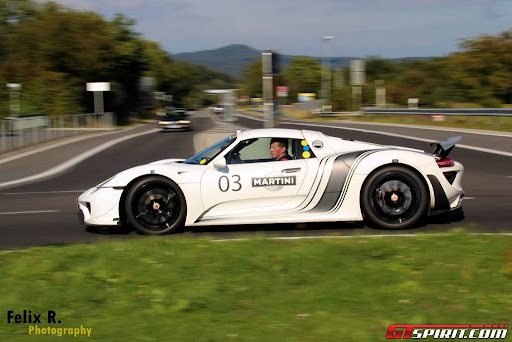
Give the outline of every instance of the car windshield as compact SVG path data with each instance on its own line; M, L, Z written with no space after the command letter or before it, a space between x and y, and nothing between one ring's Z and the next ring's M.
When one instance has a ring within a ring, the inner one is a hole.
M220 153L224 150L236 140L236 134L234 134L214 144L190 158L183 162L185 164L207 164Z
M182 119L182 115L178 114L166 114L165 116L160 119L163 121L176 121Z
M186 110L182 109L171 109L173 110L168 110L165 115L165 116L162 117L161 120L166 121L175 121L183 119L186 117Z

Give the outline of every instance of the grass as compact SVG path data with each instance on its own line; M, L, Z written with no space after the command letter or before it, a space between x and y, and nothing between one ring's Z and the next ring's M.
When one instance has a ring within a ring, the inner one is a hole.
M48 310L54 310L62 323L57 327L92 327L91 340L113 341L384 341L389 324L509 324L512 320L512 294L509 289L512 278L512 236L479 236L459 233L447 235L404 237L293 240L289 241L256 239L226 242L186 239L174 236L105 243L36 248L24 252L0 253L0 271L2 275L0 306L5 316L8 310L43 313L43 323L38 327L48 327L44 320ZM1 340L31 341L35 340L54 341L56 336L28 335L28 324L7 324L4 318L0 327Z
M449 127L467 129L472 129L500 131L512 132L512 117L497 117L475 116L444 116L443 121L435 121L431 116L419 115L387 115L367 114L360 117L355 117L356 121L366 122L389 123L433 126L440 127ZM351 116L349 119L354 120Z

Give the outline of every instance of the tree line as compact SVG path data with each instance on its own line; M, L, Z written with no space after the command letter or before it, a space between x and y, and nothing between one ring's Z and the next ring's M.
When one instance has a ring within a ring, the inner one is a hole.
M154 90L173 95L173 105L177 107L198 108L216 101L202 90L213 88L240 88L239 94L261 98L262 88L261 59L252 63L245 69L242 80L234 80L231 76L175 59L156 42L146 40L134 29L135 21L120 14L108 21L95 12L72 10L54 2L42 2L34 0L0 0L0 118L9 114L9 92L5 83L18 83L22 85L21 97L21 113L58 115L93 111L93 95L85 91L85 82L111 82L111 92L105 93L105 110L117 112L120 123L127 119L130 112L142 110L148 103L141 103L139 80L145 76L154 79ZM418 98L422 107L478 106L483 107L497 107L512 103L512 29L495 36L484 36L460 41L460 51L447 56L421 60L405 61L398 63L376 56L366 57L366 83L363 87L363 105L375 104L375 81L383 82L387 92L387 103L406 107L408 98ZM331 101L335 110L349 110L353 108L348 69L328 70L315 58L302 57L294 59L276 78L273 85L288 85L288 103L296 102L298 92L320 93L322 73L331 73Z
M386 88L387 104L406 106L409 98L418 98L420 106L427 107L498 107L512 103L512 29L495 36L482 36L475 38L462 40L459 46L461 51L442 57L431 58L426 60L406 60L398 63L378 56L366 57L366 83L363 87L363 105L375 104L375 86L377 81ZM289 87L288 103L297 102L297 93L306 92L320 94L322 73L331 73L331 101L335 110L349 110L353 109L349 69L328 70L315 58L302 57L293 59L274 81L274 85L285 85ZM241 94L253 97L261 97L262 90L261 73L261 61L257 60L245 68Z
M111 82L111 92L105 94L105 110L118 113L118 120L123 122L132 111L140 111L139 83L142 77L154 78L154 90L174 95L172 106L192 108L203 105L211 101L202 90L210 88L232 88L234 80L228 75L176 60L157 43L144 39L134 29L135 21L120 14L108 21L93 11L79 11L70 9L51 1L42 3L34 0L0 0L0 117L9 114L9 95L6 83L21 83L21 113L36 113L57 115L89 112L93 110L93 95L86 92L85 82Z

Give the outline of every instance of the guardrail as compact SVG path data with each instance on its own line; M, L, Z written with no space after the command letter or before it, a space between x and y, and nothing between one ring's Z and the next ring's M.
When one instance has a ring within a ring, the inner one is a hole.
M427 109L387 109L371 107L365 107L362 111L366 114L397 114L420 115L430 115L475 116L499 116L508 117L512 116L512 109L494 108L463 109L437 109L433 108Z
M18 149L24 147L48 141L91 132L91 130L100 130L111 129L116 125L114 113L93 113L91 114L82 114L50 116L8 117L0 122L0 153Z

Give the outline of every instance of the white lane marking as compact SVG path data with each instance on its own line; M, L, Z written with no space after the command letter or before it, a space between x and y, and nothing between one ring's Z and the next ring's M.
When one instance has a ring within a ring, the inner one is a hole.
M25 152L26 153L17 154L13 156L0 160L0 164L1 164L22 158L28 156L44 151L51 149L68 144L91 138L91 139L99 136L103 136L113 134L119 132L117 129L116 131L105 133L101 133L93 135L89 135L80 137L73 139L62 141L51 145ZM128 131L140 127L140 125L135 126L127 128L122 131Z
M137 137L153 133L160 131L159 127L151 130L130 135L118 138L98 146L73 158L53 168L38 174L26 177L16 180L0 183L0 188L19 184L33 181L52 176L56 174L60 173L74 166L96 154L113 146L124 141Z
M453 132L458 133L458 132L474 134L493 136L502 137L512 137L512 133L502 132L497 132L485 130L460 129L445 127L426 126L420 125L396 124L366 122L359 122L347 120L343 122L345 123L359 125L376 125L392 127L396 127L411 128L428 130L445 131ZM239 113L235 113L236 116L240 116L248 119L252 119L256 121L265 121L265 119ZM292 121L283 121L283 123L289 123ZM334 127L339 127L337 126L331 126Z
M36 192L27 192L7 193L0 193L0 194L7 195L25 195L44 194L53 194L72 193L82 193L86 191L87 190L70 190L68 191L56 191Z
M318 127L339 129L356 131L383 135L413 140L427 142L433 142L433 139L426 139L410 136L392 133L384 132L362 129L343 127L327 125L323 125L310 123L297 123L288 121L284 121L283 124L292 125L299 125L303 126L305 125L313 127ZM461 144L456 144L457 148L461 148L473 150L488 153L501 155L509 157L512 157L512 153L510 152L496 150L472 146Z
M292 240L315 239L341 239L364 238L377 238L400 237L412 237L435 236L439 236L450 235L450 233L413 233L411 234L394 234L372 235L350 235L328 236L305 236L283 237L271 237L263 238L263 240ZM468 235L473 236L485 235L508 236L512 236L512 233L468 233ZM253 240L256 238L237 238L233 239L223 239L211 240L217 242L245 241Z
M464 200L472 200L476 199L476 197L464 197Z
M497 131L479 130L467 129L459 129L446 127L426 126L420 125L398 124L392 124L372 122L362 122L350 121L348 120L343 122L345 123L359 125L376 125L392 127L411 128L428 130L443 131L453 132L457 133L459 132L473 134L493 136L502 137L508 137L508 138L512 137L512 133L503 132Z
M299 125L306 125L314 127L332 128L349 130L383 135L414 140L426 142L434 142L434 139L425 139L412 136L403 135L392 133L363 129L336 126L328 125L322 125L306 122L308 123L300 123L288 121L283 121L282 124ZM490 149L467 145L461 144L455 145L460 148L468 149L487 153L496 154L505 156L512 157L512 153L504 151ZM264 119L254 118L246 115L238 114L236 115L240 116L258 121L265 121ZM508 135L488 134L480 132L477 134L490 135L496 135L498 136L511 137ZM415 126L412 128L423 128L420 126ZM476 133L472 131L467 133ZM386 125L385 123L380 125ZM433 128L427 128L430 129L435 129Z
M29 211L11 212L0 212L0 215L15 215L27 214L31 214L50 213L58 213L61 211L59 210L42 210L38 211Z
M258 121L265 121L265 119L263 118L259 118L252 116L239 113L234 114L237 116L238 116Z
M413 237L418 235L416 234L401 234L391 235L351 235L329 236L305 236L283 237L272 237L262 238L265 240L292 240L313 239L341 239L345 238L368 237L372 238L377 237ZM247 241L251 238L243 239L245 238L237 238L235 239L226 239L212 240L218 242L241 241ZM431 234L434 235L442 235L440 234Z
M455 145L459 148L461 148L473 150L477 151L482 152L500 155L510 157L512 157L512 153L510 152L503 151L490 149L477 147L473 146L466 145L460 144Z

